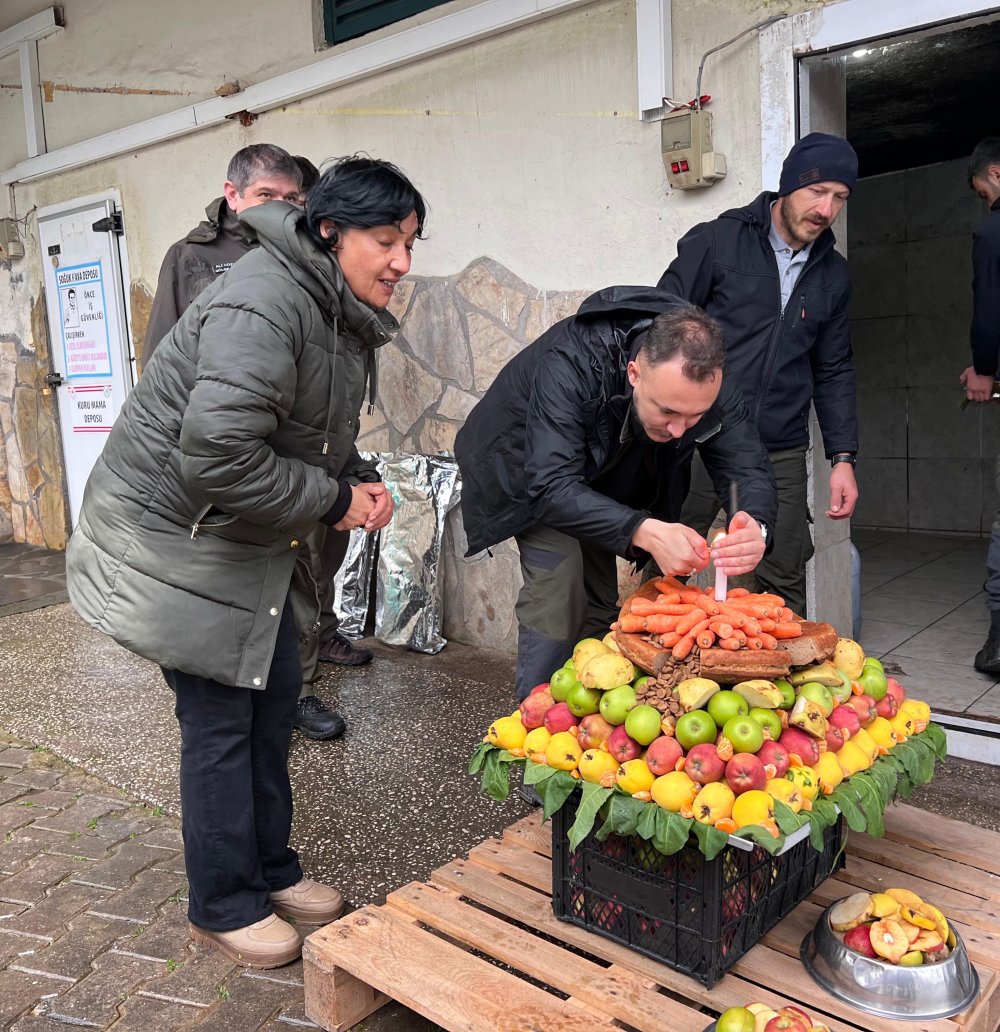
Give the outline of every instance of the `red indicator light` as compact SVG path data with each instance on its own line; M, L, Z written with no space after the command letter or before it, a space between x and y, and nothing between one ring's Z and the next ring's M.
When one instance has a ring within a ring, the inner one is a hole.
M677 174L682 170L679 163L675 161L671 163L671 169L672 173Z
M680 163L680 168L682 172L689 172L689 162L683 159Z

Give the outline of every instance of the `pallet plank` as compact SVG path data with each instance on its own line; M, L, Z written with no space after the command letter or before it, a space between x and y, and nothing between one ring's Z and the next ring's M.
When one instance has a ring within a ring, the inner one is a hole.
M540 809L536 809L533 813L505 829L502 836L504 841L520 845L530 850L541 854L547 858L551 858L552 849L551 822L542 822Z
M613 972L587 959L574 954L502 919L458 901L441 887L418 883L412 883L388 896L387 903L451 937L459 940L573 997L579 1002L637 1027L654 1032L702 1032L706 1024L706 1015L645 988L637 975L620 968Z
M583 1032L609 1023L600 1015L587 1012L450 945L413 924L392 919L391 908L367 906L310 935L310 958L344 970L452 1032L487 1032L528 1029L550 1032Z
M997 833L903 803L895 803L885 811L886 838L949 859L957 861L1000 876L1000 856Z
M538 854L498 840L489 840L469 851L469 859L486 868L516 879L537 890L551 894L553 877L551 861Z

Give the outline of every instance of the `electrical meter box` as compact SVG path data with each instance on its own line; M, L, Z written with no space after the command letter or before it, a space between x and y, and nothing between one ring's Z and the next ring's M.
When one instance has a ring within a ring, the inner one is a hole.
M24 257L24 248L17 231L17 226L11 218L2 218L0 222L0 260Z
M661 122L661 150L669 182L674 187L680 189L695 189L709 186L726 175L726 162L724 156L714 151L712 140L712 115L703 109L685 109L668 114Z

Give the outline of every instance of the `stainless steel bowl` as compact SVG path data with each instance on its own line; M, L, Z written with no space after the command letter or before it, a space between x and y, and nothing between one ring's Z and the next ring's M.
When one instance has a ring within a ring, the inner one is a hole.
M962 939L956 930L956 947L944 961L916 966L902 966L868 958L847 948L832 930L829 922L830 906L820 916L814 929L805 936L800 949L801 960L814 979L833 995L861 1010L875 1015L911 1020L927 1020L951 1016L967 1008L978 997L980 985L978 976L970 961Z

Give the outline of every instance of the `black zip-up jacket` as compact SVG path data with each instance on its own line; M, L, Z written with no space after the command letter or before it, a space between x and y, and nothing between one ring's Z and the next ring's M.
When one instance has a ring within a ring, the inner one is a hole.
M996 376L1000 362L1000 198L991 205L989 214L975 229L973 237L973 316L971 326L971 340L974 370L981 375Z
M727 347L727 375L741 385L752 418L768 451L800 447L809 442L809 402L814 402L827 456L858 450L855 377L849 334L850 285L847 261L834 250L835 235L828 228L817 238L784 311L781 306L777 263L769 239L773 193L763 192L748 206L727 211L714 220L694 227L678 242L678 254L657 285L703 308L722 323Z
M643 559L645 554L631 546L631 537L641 522L649 517L676 523L690 484L690 462L697 444L722 498L728 497L730 481L737 481L740 507L773 528L778 503L771 468L738 388L726 373L719 397L710 411L675 443L656 446L657 480L652 511L637 510L605 496L590 486L634 444L630 431L631 388L626 372L630 354L654 317L681 302L667 291L647 287L616 286L589 296L575 316L557 323L504 367L457 435L455 450L463 481L461 502L469 556L539 523L592 542L629 559Z

